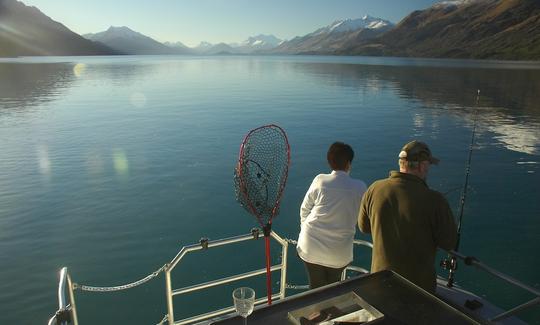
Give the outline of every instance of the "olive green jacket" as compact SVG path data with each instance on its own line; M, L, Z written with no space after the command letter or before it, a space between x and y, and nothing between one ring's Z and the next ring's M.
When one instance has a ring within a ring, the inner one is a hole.
M362 199L358 222L360 230L365 233L371 233L373 241L373 252L371 272L388 269L393 270L419 286L430 292L434 292L436 285L436 276L434 264L437 246L450 251L455 248L457 237L456 223L447 201L441 193L430 189L422 179L414 175L391 171L389 178L377 181L370 186Z

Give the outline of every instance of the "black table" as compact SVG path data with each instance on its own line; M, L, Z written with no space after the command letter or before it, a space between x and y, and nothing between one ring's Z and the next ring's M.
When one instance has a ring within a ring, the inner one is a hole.
M480 324L465 314L413 284L399 275L391 271L383 271L354 278L296 295L277 302L270 306L258 308L248 317L248 325L275 324L292 324L287 317L289 312L330 299L330 298L353 292L384 315L383 319L378 320L376 324L434 324L438 325L449 324ZM213 325L236 325L243 324L243 320L239 315L230 318L214 322Z

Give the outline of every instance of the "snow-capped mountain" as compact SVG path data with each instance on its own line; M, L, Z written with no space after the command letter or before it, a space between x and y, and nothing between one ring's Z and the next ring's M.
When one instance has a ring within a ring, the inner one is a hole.
M508 59L537 60L540 56L540 0L456 0L439 2L423 10L414 11L402 20L395 28L378 38L363 42L352 42L336 54L416 57L498 59Z
M477 2L481 2L486 0L451 0L449 1L442 1L437 3L432 6L432 8L439 8L454 7L466 5L471 4Z
M265 35L261 34L256 36L252 36L240 43L230 43L226 44L224 43L212 44L208 42L202 42L193 49L200 54L221 54L225 53L236 54L251 54L259 51L272 49L282 43L283 41L273 35Z
M272 53L298 54L302 53L309 54L330 54L337 50L342 48L348 43L354 41L371 39L384 33L394 27L394 24L389 21L383 19L366 15L361 18L355 19L338 20L324 27L318 29L313 32L301 37L296 37L289 41L283 43L270 51Z
M393 25L392 23L386 20L365 15L361 18L357 19L338 20L329 25L319 29L312 33L307 35L315 35L335 33L339 33L355 31L361 29L378 29Z
M242 42L241 46L247 46L255 48L271 48L279 45L282 41L282 40L278 38L273 35L267 35L261 34L259 35L250 37L243 42Z
M266 50L269 50L274 48L284 41L278 38L273 35L267 35L261 34L259 35L250 37L244 41L239 45L234 48L237 53L248 54L254 53Z

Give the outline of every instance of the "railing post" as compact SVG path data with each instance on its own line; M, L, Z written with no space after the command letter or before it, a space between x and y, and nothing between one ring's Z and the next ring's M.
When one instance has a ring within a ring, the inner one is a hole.
M288 242L282 238L276 233L272 230L271 235L282 247L282 257L281 266L280 295L280 299L284 299L285 298L286 290L287 273L288 257Z
M287 277L288 255L288 244L285 240L283 243L279 243L282 245L282 267L281 272L280 293L280 299L284 299L286 295L286 285Z
M78 325L78 319L76 306L74 292L73 284L70 276L66 267L66 272L68 284L68 288L70 300L71 310L73 325Z
M168 321L169 325L174 325L174 319L173 298L172 294L171 273L171 268L170 270L168 266L165 270L166 288L167 301L168 315Z

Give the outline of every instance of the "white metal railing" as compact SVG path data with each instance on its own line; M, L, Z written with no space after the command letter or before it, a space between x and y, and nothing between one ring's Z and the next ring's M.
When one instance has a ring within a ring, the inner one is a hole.
M473 266L498 278L524 290L534 295L535 297L528 301L511 309L489 319L490 322L497 322L515 315L519 312L535 305L540 305L540 292L532 287L523 283L516 279L490 267L484 264L474 257L464 255L458 252L451 250L453 251L448 251L449 254L464 261L465 265Z
M70 276L66 267L63 267L60 272L60 276L58 288L58 296L59 308L57 312L49 319L48 324L49 325L57 324L66 325L71 322L75 325L78 325L77 313L76 308L73 290L73 284ZM68 293L70 303L69 304L65 294L67 289Z
M183 247L171 261L142 279L128 284L112 287L96 287L81 285L73 283L66 267L61 269L58 290L58 298L59 308L55 315L49 320L48 325L58 324L65 325L69 323L78 325L77 311L75 301L74 291L78 289L83 291L106 292L124 290L143 284L158 276L161 272L165 272L167 306L168 312L159 324L166 323L180 325L188 324L205 320L235 311L233 306L175 321L173 298L176 296L210 288L248 278L259 276L266 273L266 268L259 269L236 275L175 289L172 288L171 273L186 255L193 252L251 240L259 238L259 230L255 229L249 234L212 241L202 239L199 243ZM499 321L514 315L527 308L540 304L540 292L533 288L513 278L482 263L473 257L466 256L454 251L447 252L457 258L464 260L465 264L474 266L486 272L515 286L522 288L535 296L532 300L500 314L490 319L491 322ZM281 245L282 249L281 263L271 266L271 272L281 271L280 290L271 297L275 299L285 299L287 289L309 289L308 285L294 285L286 283L288 263L288 244L296 245L297 241L281 237L272 231L270 236ZM369 274L369 270L356 266L350 265L343 272L341 279L345 279L346 271L352 271ZM355 246L373 247L371 242L355 239L354 242ZM267 301L267 297L261 297L254 302L258 305ZM66 297L67 290L69 301Z
M193 252L246 241L259 238L259 230L255 229L249 234L212 241L203 238L199 243L183 247L171 261L142 279L127 284L110 287L99 287L83 285L73 283L66 267L61 268L58 293L59 309L49 321L49 325L58 324L65 325L69 322L78 325L77 311L75 301L74 291L78 289L83 291L100 292L108 292L126 290L143 284L158 276L161 272L165 272L167 306L168 312L160 323L168 322L170 324L183 325L201 321L233 312L234 308L232 306L175 321L173 300L174 296L181 295L245 279L262 275L266 273L266 267L252 271L181 288L173 289L172 284L171 274L185 256ZM295 246L297 241L281 237L273 231L269 235L280 244L282 248L280 264L270 266L270 272L281 271L279 292L272 295L272 300L285 298L287 289L296 289L304 290L309 289L309 285L292 285L287 283L288 249L289 243ZM366 269L351 265L346 268L342 275L342 279L346 277L346 272L350 270L362 273L370 273ZM368 241L354 240L354 244L372 248L372 244ZM268 300L265 296L254 301L256 305L262 304ZM69 303L66 298L65 292L68 291Z
M370 273L370 270L357 266L352 265L348 265L344 270L341 277L341 280L345 280L347 271L354 271L359 273L366 274ZM355 239L353 240L354 245L367 247L371 249L373 248L373 244L371 242L363 240Z
M229 307L199 315L175 321L174 310L173 297L195 291L201 290L236 281L261 275L266 273L266 268L263 268L244 273L199 284L176 289L172 288L171 274L174 269L185 256L191 252L208 249L230 244L237 243L258 238L258 230L251 234L238 236L214 241L203 241L199 244L195 244L183 247L175 257L165 268L166 291L168 315L168 320L169 324L183 325L199 321L226 314L234 311L234 307ZM288 242L272 231L270 235L275 240L282 246L282 256L280 264L274 265L270 268L271 272L277 271L281 271L280 292L272 296L273 299L281 299L285 298L286 282ZM257 305L266 302L266 297L255 300Z

